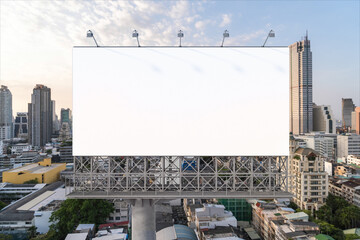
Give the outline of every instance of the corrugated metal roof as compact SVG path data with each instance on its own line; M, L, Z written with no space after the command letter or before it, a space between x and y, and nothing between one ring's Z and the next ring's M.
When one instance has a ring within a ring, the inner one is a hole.
M45 192L39 196L30 201L18 208L16 209L19 210L30 210L31 208L39 203L50 196L56 192L54 191L47 191Z

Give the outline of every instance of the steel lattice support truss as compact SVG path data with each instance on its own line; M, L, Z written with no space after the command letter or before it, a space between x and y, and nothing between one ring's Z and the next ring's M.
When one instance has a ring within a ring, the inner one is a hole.
M289 180L288 171L288 157L275 157L271 156L255 157L240 157L74 157L74 174L65 179L69 198L113 198L134 199L138 198L149 199L199 198L261 198L290 197L288 185Z

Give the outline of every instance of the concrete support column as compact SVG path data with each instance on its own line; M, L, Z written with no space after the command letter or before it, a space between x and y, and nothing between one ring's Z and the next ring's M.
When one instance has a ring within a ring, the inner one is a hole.
M156 227L155 216L156 218L155 211L154 200L148 199L137 199L131 201L132 205L132 230L131 234L133 240L156 240Z

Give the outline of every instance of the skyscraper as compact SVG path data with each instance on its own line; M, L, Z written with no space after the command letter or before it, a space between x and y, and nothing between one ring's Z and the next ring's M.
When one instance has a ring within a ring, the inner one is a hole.
M28 135L28 113L26 112L18 112L15 118L14 127L14 136L17 137L23 137Z
M41 147L51 140L52 129L53 121L52 115L51 93L51 89L41 84L37 84L33 90L33 94L31 96L31 103L28 104L29 126L29 143L34 146Z
M68 107L67 109L62 108L61 111L61 125L64 122L68 122L70 125L71 119L71 111Z
M56 110L55 105L56 107L55 100L53 100L51 101L52 115L53 127L52 131L54 131L51 133L55 134L59 131L60 127L60 122L59 124L58 116L56 114Z
M342 98L342 123L344 128L346 129L352 126L351 121L351 115L354 110L355 110L355 106L351 98L347 98L347 99Z
M13 132L12 127L13 123L12 108L12 95L10 91L7 86L1 85L0 92L0 140L4 139L8 139L13 137Z
M312 53L310 49L310 41L306 35L304 40L297 42L289 46L290 58L290 128L290 132L296 135L311 132L313 129L313 124L312 79Z

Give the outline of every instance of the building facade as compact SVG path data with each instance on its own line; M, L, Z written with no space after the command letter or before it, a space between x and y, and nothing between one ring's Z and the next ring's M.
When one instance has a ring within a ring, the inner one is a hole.
M0 140L7 139L9 139L13 137L13 126L12 105L12 95L10 91L7 86L1 85L0 90Z
M313 109L313 131L318 131L326 133L336 133L336 130L335 121L333 118L333 114L331 109L330 106L326 105L319 105L319 106L314 104Z
M14 137L27 137L28 133L28 113L26 112L18 112L15 118L14 125Z
M16 168L3 172L3 182L7 182L17 184L22 184L25 182L32 180L37 180L38 183L47 183L47 184L55 182L60 179L60 172L66 169L66 163L54 163L56 164L51 163L51 159L44 159L43 161L36 163L28 164L18 168Z
M325 135L300 135L295 137L297 138L295 139L300 139L304 141L306 144L306 148L310 148L314 150L319 153L322 157L326 157L332 159L336 158L335 157L335 148L334 139L330 137L325 137Z
M53 129L53 119L51 99L51 89L43 85L39 84L33 89L33 93L31 96L31 103L28 104L29 124L29 142L32 146L41 147L51 140L51 137Z
M347 129L352 126L351 121L351 115L354 110L355 110L355 106L351 98L347 98L347 99L342 98L342 121L344 129Z
M337 157L340 158L344 157L345 158L349 155L360 155L360 135L352 134L347 134L345 135L338 135L337 138Z
M346 159L346 163L348 164L352 164L360 166L360 154L359 156L349 155L348 155Z
M312 73L312 53L310 49L310 41L306 35L304 40L295 43L289 46L290 52L290 131L294 134L299 134L311 132L313 129L313 112Z
M294 196L294 201L301 209L312 210L310 211L317 210L322 206L323 206L328 195L328 175L325 169L324 165L324 160L320 158L319 154L313 150L308 148L298 148L295 152L293 157L291 160L290 172L292 177L292 192Z
M354 130L356 134L360 135L360 107L356 107L354 113L353 111L354 118L353 129Z

